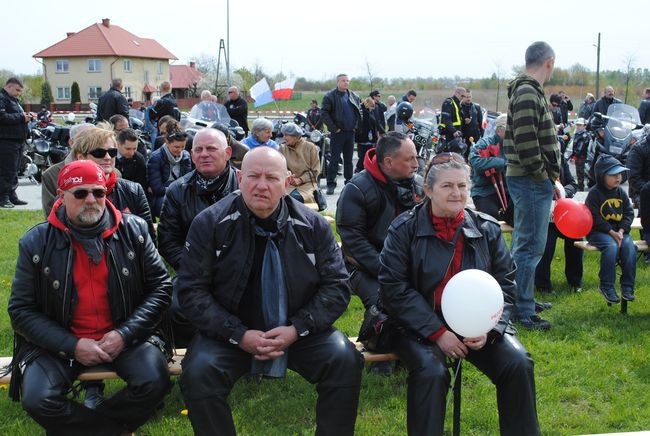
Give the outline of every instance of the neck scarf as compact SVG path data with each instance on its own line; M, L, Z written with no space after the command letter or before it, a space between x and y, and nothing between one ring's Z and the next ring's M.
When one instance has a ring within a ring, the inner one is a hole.
M169 149L166 143L162 147L169 163L170 163L171 167L170 178L174 180L180 177L180 163L183 155L182 151L178 157L174 156Z
M107 191L107 195L111 194L117 182L117 176L115 171L112 171L108 177L106 184Z
M233 191L233 184L230 175L230 166L226 164L226 167L222 173L214 178L208 178L204 176L197 171L195 180L197 188L197 194L200 196L205 196L210 199L210 203L214 203L221 199L228 193Z
M63 205L57 209L57 216L62 223L69 229L72 236L81 246L94 264L98 265L102 259L105 247L104 241L101 235L112 226L112 216L106 209L97 223L91 227L81 227L74 224L69 220L65 212L65 208Z

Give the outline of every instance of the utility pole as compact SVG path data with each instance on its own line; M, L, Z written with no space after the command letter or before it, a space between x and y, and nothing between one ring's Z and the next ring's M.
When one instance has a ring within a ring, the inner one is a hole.
M224 40L220 38L217 66L215 86L215 92L219 98L221 95L219 88L226 87L226 88L230 86L230 79L228 70L229 60L228 61L229 56L225 46ZM226 67L227 72L226 85L219 85L219 80L221 63L222 51Z
M595 99L597 100L599 99L600 81L599 75L600 67L600 55L601 39L601 35L599 31L598 36L598 42L595 46L597 49L597 65L596 78L596 82Z

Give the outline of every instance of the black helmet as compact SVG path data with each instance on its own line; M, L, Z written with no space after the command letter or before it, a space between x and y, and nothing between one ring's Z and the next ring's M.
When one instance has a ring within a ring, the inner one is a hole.
M413 114L413 108L411 104L409 102L403 101L398 104L396 110L396 114L397 118L405 122L409 120Z

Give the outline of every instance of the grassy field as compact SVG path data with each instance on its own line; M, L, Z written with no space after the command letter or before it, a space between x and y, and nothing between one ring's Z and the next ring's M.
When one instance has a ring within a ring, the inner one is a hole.
M585 253L584 293L570 294L563 276L563 249L559 241L552 279L558 295L548 298L555 306L544 315L553 323L552 331L544 333L521 331L518 336L535 358L539 421L544 435L560 435L650 430L650 361L647 354L650 349L650 307L648 287L650 271L639 261L637 273L637 301L630 304L628 317L620 315L617 307L607 307L597 289L598 253ZM236 385L230 399L238 432L243 435L313 434L315 429L314 412L316 397L314 388L291 371L286 379L261 383L241 382ZM356 430L359 435L406 434L406 372L400 371L388 378L364 373ZM6 310L15 264L18 240L25 231L41 219L41 212L0 211L0 221L3 231L0 248L0 355L10 355L12 347L12 334ZM498 435L498 421L494 386L469 364L465 364L463 384L462 435ZM184 408L179 388L175 385L161 412L137 433L147 435L192 435L189 419L180 413ZM41 430L21 409L20 404L11 402L4 391L0 391L0 433L14 436L40 434ZM353 296L351 305L336 325L346 334L356 337L363 312L359 299ZM120 388L121 382L115 381L108 384L109 392ZM451 410L446 421L446 429L451 433Z

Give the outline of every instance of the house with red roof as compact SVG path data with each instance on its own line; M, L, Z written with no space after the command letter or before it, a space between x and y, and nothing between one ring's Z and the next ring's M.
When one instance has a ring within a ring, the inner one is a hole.
M189 65L170 65L170 70L171 82L174 96L178 99L197 97L198 91L197 87L199 82L202 78L202 74L196 70L195 62L190 62Z
M137 101L147 101L156 95L160 95L159 88L162 82L171 78L169 61L178 59L173 54L153 39L139 37L118 26L111 24L110 19L106 18L100 23L95 23L81 31L68 33L66 38L32 56L42 59L44 77L51 85L55 103L70 103L72 82L79 84L82 103L96 102L100 94L110 88L111 81L115 78L121 78L123 82L123 95Z

